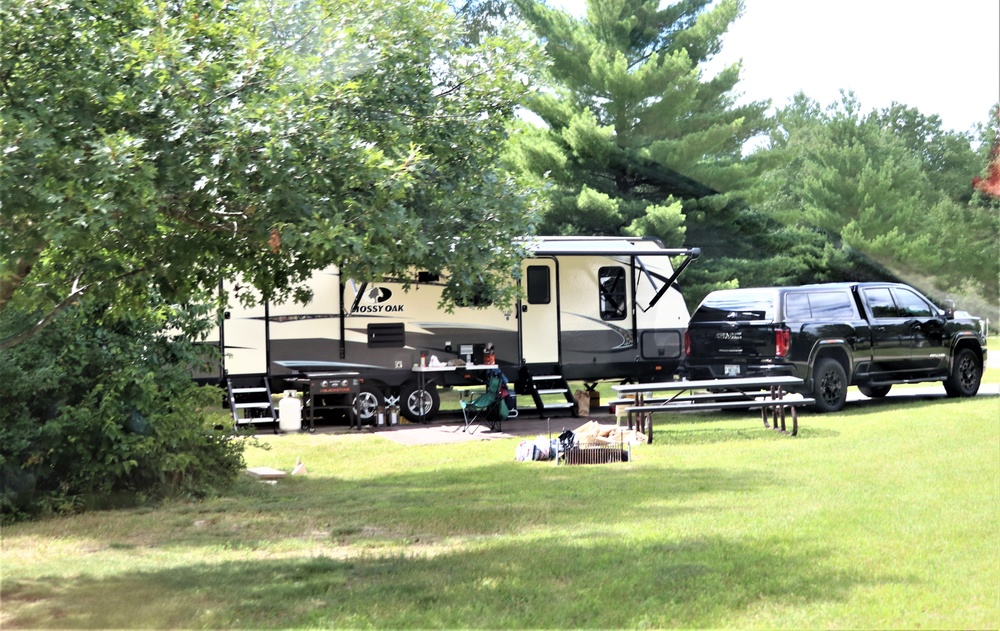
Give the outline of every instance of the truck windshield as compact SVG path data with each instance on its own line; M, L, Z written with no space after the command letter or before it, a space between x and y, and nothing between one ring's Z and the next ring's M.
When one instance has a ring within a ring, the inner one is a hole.
M746 321L773 321L775 310L775 294L771 292L758 292L742 290L727 290L710 293L702 302L691 318L691 322Z

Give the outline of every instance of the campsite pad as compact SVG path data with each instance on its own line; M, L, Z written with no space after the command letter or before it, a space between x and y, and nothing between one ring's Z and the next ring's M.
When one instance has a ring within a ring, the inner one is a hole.
M320 426L315 429L318 434L351 434L384 438L403 445L447 444L486 440L546 436L556 437L565 429L575 429L592 419L606 423L610 418L613 423L614 416L602 414L593 414L587 417L557 416L547 419L532 415L525 418L518 418L505 421L500 432L493 432L484 427L478 426L470 433L462 431L463 423L461 414L445 412L429 424L406 424L376 429L367 427L360 431L347 429L341 426Z
M373 434L404 445L442 444L515 437L514 434L503 432L494 432L478 427L474 433L470 433L462 431L463 424L459 424L439 425L413 425L390 431L374 432Z
M616 417L606 412L606 407L587 416L577 417L565 414L542 419L530 412L504 422L500 432L494 432L483 426L476 426L473 433L462 431L463 419L461 413L449 411L440 413L436 419L426 424L406 423L389 427L374 428L368 425L359 431L340 425L319 425L314 429L317 434L368 436L387 439L402 445L449 444L498 439L547 437L554 438L565 430L577 431L584 427L594 424L612 426L616 424ZM256 429L260 436L269 436L271 431L262 427Z

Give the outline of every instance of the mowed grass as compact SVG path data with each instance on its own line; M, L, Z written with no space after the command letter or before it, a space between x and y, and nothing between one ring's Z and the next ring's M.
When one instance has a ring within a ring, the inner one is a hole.
M158 508L98 512L7 527L2 531L2 628L637 628L998 628L1000 616L1000 398L982 396L972 400L926 399L862 402L834 415L803 414L801 436L793 438L769 431L747 413L702 413L657 420L654 444L635 447L630 463L582 466L514 462L516 438L433 446L402 446L378 436L308 435L262 436L271 448L248 450L248 464L289 470L300 457L309 473L269 484L246 478L231 495L197 503L175 502Z

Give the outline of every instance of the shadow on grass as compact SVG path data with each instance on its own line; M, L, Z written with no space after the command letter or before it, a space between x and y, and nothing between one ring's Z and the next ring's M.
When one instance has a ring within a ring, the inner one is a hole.
M898 393L894 391L882 398L863 398L847 402L843 410L826 416L842 417L846 419L853 420L874 414L893 413L907 413L915 417L927 414L938 414L941 409L950 406L962 406L968 403L989 403L998 401L997 395L981 394L971 398L955 397L950 397L944 394L917 393L911 394L907 392L905 388L900 388Z
M662 414L654 417L654 444L665 445L697 445L757 441L796 440L820 438L833 438L841 435L837 431L827 428L809 426L811 415L807 413L800 413L798 434L794 437L790 435L764 426L759 412L717 410L706 412L681 412L670 415ZM792 418L787 414L785 424L787 432L792 431ZM696 427L700 424L711 425L711 427Z
M764 427L758 413L741 410L718 410L706 412L679 412L672 415L661 414L654 417L654 444L667 445L694 445L749 441L786 440L789 436ZM799 430L795 440L815 438L835 438L841 433L828 427L817 427L810 424L810 420L821 419L825 420L836 419L851 422L864 419L872 414L895 413L905 413L914 416L930 412L943 406L956 406L973 400L968 398L952 398L942 393L909 393L902 387L898 393L894 392L883 398L866 398L848 401L844 409L833 413L822 413L806 410L799 414ZM733 426L721 427L693 428L692 424L705 423L729 423ZM984 396L996 399L995 395L985 394L974 400L982 401ZM786 428L791 430L791 419L789 415L786 419Z
M827 550L778 539L739 542L716 538L677 538L660 543L606 545L549 538L527 545L505 541L482 542L472 548L428 556L410 556L255 560L199 564L147 572L129 572L109 578L44 579L7 586L4 597L10 605L33 603L6 622L10 626L77 628L207 627L212 628L346 627L433 628L563 628L720 627L763 602L769 607L798 606L813 602L842 602L859 585L912 581L901 576L867 576L823 568Z
M517 536L555 529L579 533L602 532L608 519L616 523L642 523L689 512L691 497L711 493L746 493L760 487L783 484L764 466L758 472L745 470L735 473L713 468L674 469L645 462L640 468L624 464L577 466L556 466L550 462L521 463L507 460L490 464L404 474L395 473L358 483L338 478L313 476L288 478L275 487L247 482L233 496L174 510L171 518L189 523L196 519L203 527L183 529L179 538L166 533L161 546L217 546L251 549L268 543L254 534L260 532L279 537L299 537L306 533L327 533L341 545L355 544L355 535L375 529L383 537L390 533L403 545L418 539L425 544L449 537Z
M689 428L658 428L654 425L654 444L675 446L688 445L698 445L757 441L796 440L823 438L834 438L839 436L839 432L828 428L805 427L800 423L798 435L794 437L771 430L760 428ZM706 418L706 422L719 420ZM687 423L698 421L693 419ZM786 425L790 429L790 422Z

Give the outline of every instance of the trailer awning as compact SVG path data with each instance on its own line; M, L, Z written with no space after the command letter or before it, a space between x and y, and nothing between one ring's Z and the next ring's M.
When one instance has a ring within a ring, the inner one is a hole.
M524 239L526 250L536 256L689 256L696 259L700 254L700 248L665 248L660 240L655 238L638 238L632 239L617 237L537 237Z

